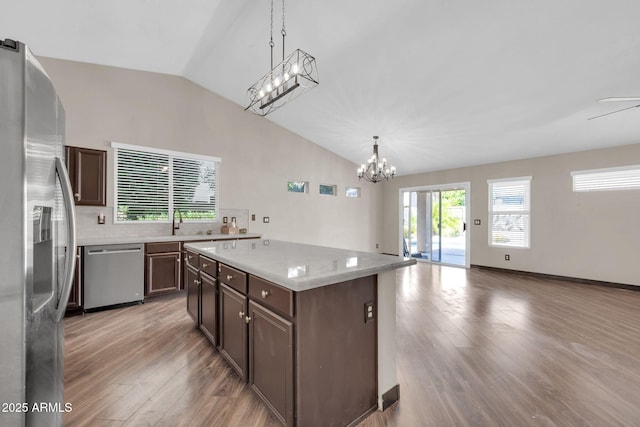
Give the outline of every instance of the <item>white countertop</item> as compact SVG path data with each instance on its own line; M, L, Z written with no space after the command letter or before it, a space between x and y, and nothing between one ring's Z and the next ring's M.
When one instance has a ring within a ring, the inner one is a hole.
M262 235L255 233L248 233L244 234L215 234L177 235L155 236L132 236L110 237L96 237L78 238L77 246L89 246L100 245L121 244L163 242L188 241L201 241L222 240L251 239L260 238Z
M249 240L187 243L184 247L238 269L262 278L294 291L302 291L367 276L416 264L416 260L404 257L308 245L267 239Z

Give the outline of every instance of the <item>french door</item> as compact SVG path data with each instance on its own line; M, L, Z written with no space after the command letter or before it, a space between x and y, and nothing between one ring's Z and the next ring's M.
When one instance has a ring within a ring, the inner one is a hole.
M401 229L401 248L400 252L407 256L423 261L463 266L469 267L468 245L469 241L467 230L468 202L469 183L434 186L400 189Z

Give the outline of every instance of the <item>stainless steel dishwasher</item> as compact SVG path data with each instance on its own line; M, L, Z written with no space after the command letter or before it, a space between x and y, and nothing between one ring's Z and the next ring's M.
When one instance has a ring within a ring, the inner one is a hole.
M84 246L84 309L87 310L119 304L142 301L144 296L144 244L120 244L116 245Z

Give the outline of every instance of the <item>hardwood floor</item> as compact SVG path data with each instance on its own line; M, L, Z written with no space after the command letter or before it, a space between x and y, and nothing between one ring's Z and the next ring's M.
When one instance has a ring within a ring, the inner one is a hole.
M602 287L474 268L469 270L420 264L398 272L397 335L400 401L385 412L375 412L360 425L364 426L640 426L640 292ZM151 301L143 305L73 317L66 319L65 400L74 406L64 419L66 426L274 426L279 424L253 392L236 376L186 315L184 295Z

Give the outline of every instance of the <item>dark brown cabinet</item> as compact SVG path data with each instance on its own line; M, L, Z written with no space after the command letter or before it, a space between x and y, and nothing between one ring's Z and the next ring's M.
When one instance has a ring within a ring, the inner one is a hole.
M145 296L152 296L170 293L177 292L181 289L181 242L163 242L161 243L147 243L145 246L145 262L146 266L145 271Z
M218 300L217 296L218 292L217 287L217 279L205 273L201 269L200 274L201 300L200 307L201 311L200 320L200 329L213 345L217 345L217 312L218 314L217 305Z
M248 342L247 339L247 324L249 320L247 309L248 308L247 297L221 282L220 285L220 323L219 327L220 335L220 343L219 348L222 355L232 366L244 381L247 381Z
M249 305L249 360L248 364L250 385L271 409L280 421L289 426L293 425L294 410L293 349L293 324L289 321L256 303L250 300Z
M377 408L377 302L377 277L373 275L297 292L217 261L215 270L215 254L202 254L190 253L192 259L187 264L187 309L206 336L217 345L221 354L238 374L266 404L275 416L286 426L303 426L312 425L335 426L351 425ZM218 311L209 311L217 296ZM367 317L369 311L375 314Z
M188 284L187 275L187 266L190 265L197 269L198 267L198 255L192 252L188 251L183 247L183 251L182 274L183 275L182 280L182 288L187 290L187 282Z
M185 270L185 274L186 282L185 286L187 295L187 311L196 324L196 325L200 325L200 283L198 270L187 263Z
M106 162L107 152L103 150L98 150L86 148L66 146L66 156L67 166L75 200L75 205L106 206Z

